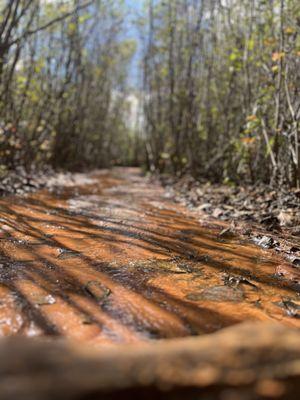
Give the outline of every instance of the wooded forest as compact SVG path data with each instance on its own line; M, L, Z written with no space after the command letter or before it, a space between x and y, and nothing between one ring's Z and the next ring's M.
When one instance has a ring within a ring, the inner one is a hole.
M34 165L37 168L47 164L68 169L80 169L92 166L104 166L109 164L126 162L127 154L130 150L129 136L125 126L126 112L126 79L128 63L135 47L134 42L121 38L124 31L124 12L119 1L60 1L13 0L1 2L0 41L0 119L1 123L0 142L1 168L5 171L21 164L28 168Z
M295 186L300 184L299 128L300 108L299 88L300 70L300 6L298 0L150 0L143 2L142 13L133 17L139 33L136 41L125 37L127 9L121 0L63 1L12 0L1 2L0 49L0 117L1 125L0 148L2 173L21 164L27 167L47 164L68 169L78 169L126 164L144 164L153 171L181 174L189 172L196 177L204 177L217 182L280 183ZM132 93L137 93L142 121L135 129L127 124L130 107L128 97ZM131 59L140 45L140 81L134 89L128 80Z
M217 181L254 183L258 181L286 183L290 185L299 185L300 173L299 138L300 99L299 95L300 63L300 3L296 0L233 0L171 1L150 2L146 20L148 35L145 39L144 70L144 81L147 152L149 162L161 171L168 167L175 173L190 170L195 176L203 176Z
M0 0L0 400L196 400L299 400L300 393L300 0Z

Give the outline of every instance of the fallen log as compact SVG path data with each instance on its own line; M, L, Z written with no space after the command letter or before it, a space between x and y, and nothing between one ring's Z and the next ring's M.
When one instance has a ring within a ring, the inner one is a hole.
M27 400L74 400L127 398L132 399L161 399L254 399L258 398L293 399L300 399L300 331L275 324L257 323L247 323L222 330L218 333L197 337L169 340L161 340L150 344L90 347L60 340L44 340L17 338L11 338L0 340L0 399Z

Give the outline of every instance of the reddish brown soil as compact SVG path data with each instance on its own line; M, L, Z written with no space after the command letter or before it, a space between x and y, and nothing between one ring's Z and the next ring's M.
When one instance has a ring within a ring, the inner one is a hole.
M134 169L117 169L84 175L73 186L57 188L51 191L42 191L22 197L11 197L0 200L0 336L22 335L29 336L61 336L94 344L137 343L159 338L172 338L209 333L245 321L279 321L284 325L300 327L298 286L288 281L281 280L275 273L283 262L282 258L236 237L226 238L219 236L220 228L200 224L195 215L166 197L164 190L157 184L151 184Z

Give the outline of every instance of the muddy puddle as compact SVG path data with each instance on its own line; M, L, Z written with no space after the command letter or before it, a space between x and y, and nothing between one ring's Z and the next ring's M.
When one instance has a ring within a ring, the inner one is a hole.
M287 325L300 327L300 299L297 286L281 279L275 273L283 261L281 257L237 238L220 239L217 228L201 225L196 216L167 198L162 188L149 183L134 169L116 169L110 172L104 171L83 176L81 181L67 187L57 187L50 191L43 191L20 198L13 197L0 200L0 336L18 335L31 336L61 336L91 343L136 343L162 338L180 337L210 333L243 321L268 321L275 320Z

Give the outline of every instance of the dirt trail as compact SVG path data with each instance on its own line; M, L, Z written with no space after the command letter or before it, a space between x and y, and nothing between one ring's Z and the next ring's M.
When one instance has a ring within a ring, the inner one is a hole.
M237 238L221 239L217 228L202 225L192 213L168 199L160 186L151 184L134 169L116 169L82 176L73 185L38 192L27 196L2 199L0 205L0 336L20 335L29 336L62 336L91 343L137 343L159 338L180 337L208 333L245 321L279 321L287 325L300 327L298 287L275 276L275 271L283 261L280 257Z

